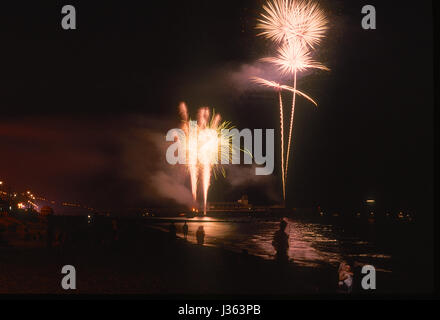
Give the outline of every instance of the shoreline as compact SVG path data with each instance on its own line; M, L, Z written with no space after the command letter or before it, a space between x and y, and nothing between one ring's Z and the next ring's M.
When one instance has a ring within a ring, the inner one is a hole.
M281 266L276 263L256 256L233 252L222 248L192 244L182 239L170 241L167 233L147 226L131 225L121 230L120 239L117 243L100 245L95 243L91 239L75 247L32 248L20 247L0 247L0 294L57 294L70 293L100 294L205 295L219 295L223 294L236 295L291 295L321 293L333 293L336 285L332 278L337 277L333 270L313 270L309 268L300 268L292 264ZM77 290L67 292L61 288L61 267L67 264L75 266L77 274Z
M281 265L274 261L243 251L232 250L227 246L212 244L201 246L180 238L170 241L167 230L141 220L123 219L118 222L118 240L113 242L111 225L104 221L90 225L85 224L60 223L56 228L69 234L66 240L49 249L45 247L45 235L39 240L25 240L21 229L17 229L14 241L10 241L9 245L0 245L0 294L10 293L17 294L37 293L42 294L136 294L161 295L281 295L294 297L309 294L325 294L334 295L338 293L338 267L334 265L308 266L293 262L286 265ZM421 293L426 292L427 284L411 277L413 273L408 267L396 272L388 273L377 271L378 293L385 294L398 292ZM77 270L77 291L64 291L61 287L61 268L65 265L73 265ZM393 261L407 265L417 259ZM35 230L45 230L45 225L41 224ZM407 281L413 282L412 289L408 290Z

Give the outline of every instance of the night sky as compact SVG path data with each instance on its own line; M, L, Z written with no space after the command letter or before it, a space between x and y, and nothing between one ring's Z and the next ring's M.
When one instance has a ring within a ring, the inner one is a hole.
M209 105L238 128L274 128L279 135L277 95L269 90L262 90L243 83L240 77L261 58L273 53L274 48L268 41L256 36L255 24L263 1L189 1L128 2L119 1L28 1L2 5L0 16L1 61L0 76L0 132L1 142L0 177L16 190L31 189L37 194L60 200L78 201L99 208L121 208L161 204L152 186L145 188L143 179L135 179L131 168L147 169L142 175L148 181L148 162L157 161L150 140L142 140L142 128L159 136L179 124L177 105L185 100L194 114L199 106ZM368 197L375 197L382 206L393 209L407 208L419 213L431 211L433 192L433 42L431 1L420 0L416 2L332 0L319 2L331 21L327 37L318 48L315 58L330 68L330 72L318 71L299 76L298 87L312 96L319 104L318 109L299 99L295 114L294 158L288 183L289 205L304 207L319 205L333 207L355 206ZM253 203L270 203L274 201L259 184L229 190L226 182L220 179L212 185L210 199L230 201L246 192ZM77 30L61 30L61 6L72 3L77 9ZM375 5L377 12L377 30L363 30L361 9L364 4ZM276 176L274 186L280 191L280 181Z

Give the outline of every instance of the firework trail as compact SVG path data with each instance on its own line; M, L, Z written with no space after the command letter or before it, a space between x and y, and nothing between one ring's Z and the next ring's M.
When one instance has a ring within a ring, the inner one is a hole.
M292 104L291 115L290 119L289 132L288 143L287 147L286 162L285 175L285 179L287 179L288 168L290 151L292 134L293 128L294 112L295 108L295 104L296 96L295 92L293 93ZM295 69L294 74L294 90L296 90L297 71Z
M317 107L317 103L307 95L302 92L291 87L261 78L257 77L254 77L250 79L258 84L276 89L278 92L279 97L280 117L281 141L281 161L282 179L283 195L283 199L285 199L285 180L286 178L284 170L285 170L284 161L284 126L283 111L282 94L282 90L289 91L298 94L303 97L310 101ZM289 146L290 144L290 135L289 137Z
M262 30L258 35L263 36L279 45L278 53L276 57L264 58L262 60L276 65L281 74L287 74L293 76L293 88L262 79L257 80L258 83L275 88L279 91L280 99L280 118L283 119L283 109L280 89L284 89L293 92L287 147L286 159L284 162L284 123L281 119L281 141L282 157L281 161L282 165L283 198L285 201L285 184L287 180L287 176L292 135L294 114L296 98L296 94L301 95L316 105L316 103L308 96L297 90L297 73L310 68L314 68L324 70L330 70L321 64L312 60L310 50L314 49L319 43L324 36L327 29L327 20L322 10L320 10L317 4L306 0L272 0L263 6L263 11L256 27Z
M297 79L297 72L312 68L324 70L329 70L328 68L312 59L310 55L310 51L298 41L297 42L287 41L284 45L279 48L277 57L262 58L262 60L276 65L282 74L286 74L293 75L293 87L291 91L293 92L292 104L288 137L287 150L284 173L285 175L284 180L287 180L288 167L292 136L294 115L297 89L296 91Z
M278 91L279 99L280 114L281 148L281 161L282 181L283 195L283 199L285 199L285 181L287 177L286 169L287 171L287 165L288 164L284 165L284 117L283 113L282 90L290 91L295 94L302 96L311 102L316 106L318 105L313 99L304 93L289 86L283 85L276 82L257 77L254 77L250 79L258 84L272 88L276 89ZM290 127L289 134L288 152L290 151L291 131ZM293 122L293 113L291 113L291 125Z
M288 91L293 92L305 98L311 102L316 106L317 106L317 104L311 97L304 93L289 86L280 84L274 81L267 80L259 77L252 77L251 80L258 84L276 89L277 91L284 90ZM281 100L280 103L281 105Z
M284 163L284 125L283 112L282 93L281 88L278 89L279 100L280 114L281 142L281 159L282 179L283 198L284 200L286 195L285 192L285 182Z
M191 189L194 202L196 201L197 193L198 170L197 169L197 124L189 120L188 112L186 104L182 102L179 106L179 112L181 116L183 123L182 129L184 130L186 139L182 139L185 143L186 158L188 161L188 167L190 175L191 185Z

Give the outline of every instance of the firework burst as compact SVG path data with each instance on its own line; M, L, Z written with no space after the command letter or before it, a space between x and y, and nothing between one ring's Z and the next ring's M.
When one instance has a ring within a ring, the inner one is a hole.
M304 71L310 68L325 70L329 70L328 68L312 59L310 52L306 47L302 45L298 42L287 42L278 49L278 53L276 57L272 57L262 58L261 61L268 62L273 64L277 66L280 72L284 75L294 75L295 72L299 72Z
M288 75L293 77L293 87L279 84L275 82L259 78L252 79L262 85L274 88L278 90L280 106L281 153L283 198L285 201L286 195L285 186L287 178L290 151L292 136L296 94L302 96L317 106L316 102L312 98L297 90L297 73L313 68L323 70L329 70L328 68L312 59L311 52L320 42L324 36L327 29L327 20L323 12L316 3L306 0L270 0L267 4L263 6L263 12L257 24L256 28L262 30L258 35L263 36L279 45L276 57L262 58L262 61L268 62L274 64L282 75ZM288 134L287 151L284 161L284 116L281 90L286 90L292 92L292 104L290 116L290 122Z
M327 29L327 19L323 12L316 3L304 0L273 0L263 6L263 11L256 27L258 29L263 30L258 34L278 43L282 43L286 41L298 41L307 46L314 48L321 40L324 36Z
M233 135L229 130L233 128L228 121L221 121L221 116L215 112L211 113L208 107L199 108L197 116L197 121L193 121L189 118L187 107L185 103L179 104L179 110L182 120L182 129L185 135L178 137L182 144L187 161L187 166L190 177L193 200L197 202L197 189L199 178L201 178L204 213L206 215L208 192L211 183L210 180L213 174L215 178L218 174L225 176L225 171L222 165L223 161L229 163L235 153L240 151L231 143Z

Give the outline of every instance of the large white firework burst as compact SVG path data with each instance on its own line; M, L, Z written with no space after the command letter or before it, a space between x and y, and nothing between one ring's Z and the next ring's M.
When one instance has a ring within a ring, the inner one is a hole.
M258 35L263 36L278 43L282 43L286 41L299 41L313 49L320 42L328 28L328 23L324 12L319 8L317 4L306 0L272 0L263 6L263 12L257 24L256 28L262 30Z

